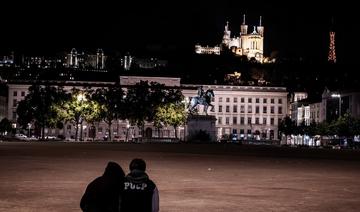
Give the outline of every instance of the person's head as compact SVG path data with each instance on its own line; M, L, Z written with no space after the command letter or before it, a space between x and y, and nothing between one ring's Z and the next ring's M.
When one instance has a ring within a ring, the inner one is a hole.
M137 170L145 171L146 169L146 164L144 160L139 158L136 158L132 160L129 166L130 171L132 171L136 169Z
M123 170L119 164L115 162L111 161L109 161L105 169L104 176L118 178L122 178L126 175L125 174Z

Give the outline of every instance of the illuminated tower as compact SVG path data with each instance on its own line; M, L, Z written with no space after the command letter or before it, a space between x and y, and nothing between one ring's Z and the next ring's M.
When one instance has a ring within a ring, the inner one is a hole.
M330 30L329 34L330 38L329 49L328 57L328 61L332 63L336 63L336 59L335 44L335 32L334 30ZM332 21L333 23L333 20Z
M231 31L229 29L229 22L227 21L224 31L223 39L222 43L226 46L228 46L231 38L230 39L231 35Z
M260 35L263 36L264 34L264 27L262 25L262 16L260 16L259 25L258 27L257 25L257 30Z
M240 30L242 35L246 35L248 30L248 25L246 25L245 17L245 13L243 16L243 22L241 26L241 30Z

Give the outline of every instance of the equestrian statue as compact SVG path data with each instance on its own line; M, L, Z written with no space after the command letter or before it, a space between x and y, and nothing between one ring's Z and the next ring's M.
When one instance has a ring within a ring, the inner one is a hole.
M214 105L211 104L211 101L214 96L215 96L213 90L211 89L209 89L204 92L203 87L204 86L200 86L198 89L198 95L193 97L189 97L190 102L189 100L188 111L191 115L192 114L197 111L197 106L199 105L203 105L205 114L208 115L207 112L209 106L211 106L211 111L214 111Z

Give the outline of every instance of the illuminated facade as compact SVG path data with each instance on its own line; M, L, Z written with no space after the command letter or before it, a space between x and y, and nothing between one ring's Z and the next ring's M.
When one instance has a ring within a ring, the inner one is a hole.
M97 49L96 54L85 54L84 52L78 53L78 51L74 48L66 55L65 60L65 67L70 68L92 69L105 69L105 63L107 58L108 57L104 55L104 53L102 49Z
M264 28L262 25L261 15L260 18L259 25L253 27L253 31L250 33L248 33L248 26L245 21L245 14L243 17L243 21L240 27L240 33L238 37L231 37L231 32L229 28L229 23L227 22L225 26L222 42L220 46L210 47L206 46L206 47L199 45L195 45L195 52L198 54L211 54L220 55L220 51L229 50L235 54L240 56L243 55L248 57L248 59L255 58L258 62L263 62L264 58L263 54L264 38Z
M215 124L217 138L220 139L231 134L236 135L239 140L244 139L255 139L274 140L278 139L278 125L287 113L287 93L286 88L282 87L239 86L215 85L203 85L204 89L213 89L215 94L212 104L216 107L214 112L209 112L209 115L213 115L217 120ZM152 82L157 82L169 87L179 87L185 97L185 101L192 97L197 95L197 87L200 85L180 84L180 78L158 77L132 76L121 76L119 80L120 84L123 88L134 85L141 80ZM19 102L25 98L32 83L32 82L8 83L7 108L7 118L15 124L17 117L16 109ZM129 140L141 137L141 130L135 126L126 126L130 123L125 120L114 120L111 131L113 139L125 141L127 134L130 134ZM84 140L90 140L91 130L94 129L95 139L100 140L108 136L108 125L104 122L100 122L95 125L83 123L83 129L81 133ZM84 82L69 81L65 82L53 82L54 86L59 85L63 86L65 90L70 90L74 87L81 89L88 86L94 89L101 87L107 87L114 83L106 82ZM45 135L56 136L61 135L67 139L73 139L75 135L75 126L70 123L65 123L63 129L45 129ZM153 123L145 123L145 136L151 138L159 137L159 131L154 128ZM175 132L172 127L168 127L161 130L161 137L175 138ZM181 139L184 139L185 131L184 127L179 127L177 133ZM202 111L201 106L199 106L200 114Z

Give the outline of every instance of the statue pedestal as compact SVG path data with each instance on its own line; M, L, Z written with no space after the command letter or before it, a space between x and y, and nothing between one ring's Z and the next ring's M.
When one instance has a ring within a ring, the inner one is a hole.
M217 138L216 133L216 120L215 116L211 115L189 115L186 126L185 133L186 141L203 142L215 142Z

